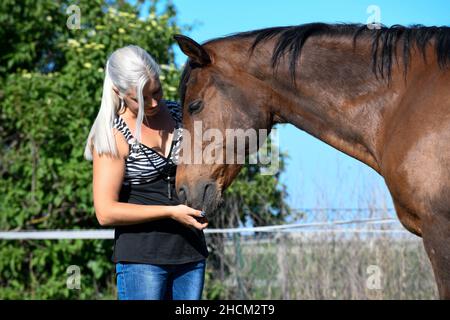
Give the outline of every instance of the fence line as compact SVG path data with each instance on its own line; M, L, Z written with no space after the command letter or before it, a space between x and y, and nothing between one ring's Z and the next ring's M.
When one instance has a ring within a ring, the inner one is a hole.
M206 233L231 233L254 232L270 232L278 230L293 229L306 228L327 226L340 225L358 224L362 223L369 224L380 224L397 222L397 219L387 218L377 219L366 219L344 220L340 221L320 222L316 223L294 224L289 224L269 226L251 227L235 228L211 229L207 229L203 231Z
M390 218L368 219L345 220L315 223L293 224L278 225L254 227L215 229L205 229L204 234L228 234L250 232L294 232L298 229L325 227L342 225L363 224L369 225L374 224L385 224L398 222L398 220ZM0 239L12 240L29 239L51 240L68 239L114 239L114 229L109 229L105 230L49 230L27 231L6 231L0 232ZM396 229L379 230L373 229L348 229L341 228L337 229L301 230L309 232L337 232L360 233L393 233L406 232L406 230Z
M0 232L0 239L9 240L23 240L27 239L44 240L51 240L74 239L114 239L114 230L44 230L40 231L12 231Z

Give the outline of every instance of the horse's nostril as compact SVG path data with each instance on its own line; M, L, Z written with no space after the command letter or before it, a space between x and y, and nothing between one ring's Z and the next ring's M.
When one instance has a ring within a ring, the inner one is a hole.
M208 198L208 189L211 189L212 185L211 183L206 183L204 189L203 194L202 203L206 203L205 202Z
M206 183L204 187L203 194L202 202L203 204L211 202L214 198L215 194L216 187L215 189L215 184L211 182L207 183Z
M187 198L186 195L186 190L185 186L181 186L178 191L178 197L181 203L185 203Z

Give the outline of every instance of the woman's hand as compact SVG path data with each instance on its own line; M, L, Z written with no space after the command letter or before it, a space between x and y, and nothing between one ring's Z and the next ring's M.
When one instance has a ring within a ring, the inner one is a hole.
M171 218L179 222L188 227L194 227L197 229L202 230L207 227L208 223L207 218L202 215L202 211L194 209L185 205L180 204L172 207L172 211Z

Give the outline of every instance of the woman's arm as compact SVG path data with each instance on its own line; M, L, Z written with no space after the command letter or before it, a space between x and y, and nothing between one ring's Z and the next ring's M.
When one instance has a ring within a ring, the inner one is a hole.
M201 211L182 205L175 206L157 205L141 205L125 203L118 201L125 171L125 158L128 154L128 145L123 136L114 129L119 155L118 159L108 155L99 156L95 149L93 152L93 192L94 206L97 219L102 226L113 226L137 224L159 219L172 218L185 225L189 225L201 230L207 226L207 223L200 224L194 217L201 217Z

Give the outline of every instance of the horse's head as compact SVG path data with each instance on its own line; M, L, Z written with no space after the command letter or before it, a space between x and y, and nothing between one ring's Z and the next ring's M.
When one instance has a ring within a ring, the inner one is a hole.
M270 129L272 120L267 108L267 97L257 79L245 71L248 58L247 51L232 43L217 41L201 45L186 36L175 36L180 48L189 58L186 64L180 86L180 93L183 106L183 125L184 129L182 159L177 167L176 188L180 200L195 208L204 210L210 213L216 209L221 199L222 192L229 186L240 170L243 164L236 156L252 153L258 148L259 138L256 144L249 136L254 132L258 138L258 129ZM239 143L229 137L237 136L237 140L247 137L244 141L244 148L239 148ZM185 154L190 150L190 157Z

